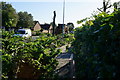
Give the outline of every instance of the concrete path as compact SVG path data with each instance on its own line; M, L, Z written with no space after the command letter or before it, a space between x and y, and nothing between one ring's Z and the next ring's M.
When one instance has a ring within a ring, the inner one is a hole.
M67 52L66 51L65 53L66 49L65 47L61 47L65 50L60 54L56 57L56 58L59 64L58 65L55 72L56 72L56 75L57 73L60 78L68 78L73 79L74 78L75 64L73 58L73 54L69 51L71 48L71 46Z

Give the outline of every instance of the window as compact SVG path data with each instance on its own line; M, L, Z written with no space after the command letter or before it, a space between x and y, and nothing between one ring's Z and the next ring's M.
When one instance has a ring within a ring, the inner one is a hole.
M21 30L17 31L18 34L25 34L25 31Z

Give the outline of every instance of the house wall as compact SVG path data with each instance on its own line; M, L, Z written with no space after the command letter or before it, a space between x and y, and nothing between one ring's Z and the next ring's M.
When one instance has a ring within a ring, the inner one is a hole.
M48 33L48 30L43 30L42 33Z
M52 24L49 29L49 33L53 34L51 33L53 33L53 29Z
M52 34L53 33L53 29L50 29L49 32L50 33Z
M36 31L41 30L41 27L38 22L34 27L34 31Z
M49 26L51 27L47 30L43 29L42 33L51 33L52 35L53 29L52 31L52 26Z

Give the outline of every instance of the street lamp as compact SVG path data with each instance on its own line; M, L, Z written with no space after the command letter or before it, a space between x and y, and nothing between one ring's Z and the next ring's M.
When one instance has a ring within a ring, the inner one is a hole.
M65 28L64 23L65 11L65 0L63 2L63 26L62 24L63 28L63 30L62 31L64 35L64 26Z

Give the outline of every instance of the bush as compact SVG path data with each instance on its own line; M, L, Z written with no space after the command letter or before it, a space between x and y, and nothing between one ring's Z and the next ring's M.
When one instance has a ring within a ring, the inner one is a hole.
M76 64L76 77L79 78L93 79L98 80L96 79L101 79L105 78L111 80L117 78L115 79L120 79L119 77L120 71L119 66L120 68L120 63L119 65L120 59L120 23L120 11L116 11L110 14L102 13L101 13L97 15L94 15L94 20L92 20L86 21L86 22L82 27L76 28L75 35L75 40L73 43L75 56Z
M3 78L7 78L8 76L8 79L13 80L15 77L16 74L18 78L23 77L21 78L26 78L26 75L28 75L28 74L24 75L25 72L29 73L32 76L27 76L27 78L38 79L54 79L56 75L54 73L55 69L57 66L58 62L56 60L56 56L61 53L59 49L55 49L61 46L61 44L69 43L70 41L69 37L61 39L61 36L55 36L44 34L42 35L41 33L41 37L37 39L33 40L31 39L33 38L27 38L27 39L20 37L16 36L16 37L11 36L14 34L13 32L3 31L2 36L2 76ZM33 71L35 72L32 72Z
M24 64L26 64L30 65L31 68L32 66L35 71L34 71L32 79L33 78L34 80L35 74L39 73L37 72L42 73L37 76L37 78L54 78L54 70L56 67L58 63L57 62L55 58L60 52L61 51L54 49L57 47L53 47L51 46L50 48L50 46L54 40L56 38L52 37L46 37L42 36L42 37L38 39L33 41L28 39L27 40L21 37L10 37L13 35L9 32L5 31L2 32L5 33L1 35L3 35L2 44L2 49L3 47L2 52L2 77L4 78L8 77L8 79L12 79L11 80L15 78L16 73L23 72L20 66ZM28 77L31 78L31 76Z

